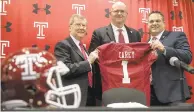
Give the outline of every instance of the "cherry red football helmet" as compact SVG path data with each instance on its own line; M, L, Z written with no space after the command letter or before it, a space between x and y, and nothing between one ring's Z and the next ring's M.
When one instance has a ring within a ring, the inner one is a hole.
M63 87L62 83L61 76L69 72L69 68L62 62L57 62L56 58L50 53L44 50L40 50L39 48L23 48L23 49L14 53L10 55L4 60L3 61L1 67L1 78L2 92L3 96L2 98L2 102L13 100L21 100L27 102L28 105L34 107L44 107L50 105L56 106L62 108L78 108L81 100L81 94L80 87L76 84L71 85ZM69 95L67 94L74 94L74 104L72 105L68 105L66 104L65 95Z

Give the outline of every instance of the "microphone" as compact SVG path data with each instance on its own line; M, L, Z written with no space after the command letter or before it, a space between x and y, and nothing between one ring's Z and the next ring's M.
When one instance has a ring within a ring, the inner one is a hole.
M170 65L175 66L178 68L182 68L186 71L192 74L194 74L194 68L181 61L176 57L171 57L169 61L170 63Z

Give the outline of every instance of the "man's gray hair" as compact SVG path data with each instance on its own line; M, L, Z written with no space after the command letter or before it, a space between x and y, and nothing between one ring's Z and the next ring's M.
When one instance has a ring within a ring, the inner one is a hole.
M87 24L87 19L83 16L79 14L73 14L70 19L69 21L69 25L71 25L75 22L74 21L75 18L80 19L86 21Z

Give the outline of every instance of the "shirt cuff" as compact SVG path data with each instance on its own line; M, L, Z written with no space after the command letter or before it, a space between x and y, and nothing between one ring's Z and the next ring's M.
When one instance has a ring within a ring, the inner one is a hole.
M163 53L166 57L166 49L164 47L164 51Z
M87 60L90 66L92 72L92 66L89 62L88 60Z

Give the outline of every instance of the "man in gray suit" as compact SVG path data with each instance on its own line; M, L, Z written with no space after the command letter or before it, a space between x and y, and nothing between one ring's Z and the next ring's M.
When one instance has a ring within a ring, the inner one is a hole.
M91 52L95 50L98 46L108 43L112 42L121 43L126 43L139 42L141 41L141 37L138 31L132 28L127 27L125 24L126 18L127 20L128 11L127 7L124 3L119 1L113 4L111 9L110 14L111 23L107 26L96 29L93 33L91 41L89 48L89 52ZM102 91L101 78L99 66L97 62L95 62L94 65L93 70L95 71L92 73L96 74L94 76L94 85L96 97L99 100L103 99L102 98Z
M80 15L76 14L73 14L70 19L69 26L70 36L63 40L57 43L54 50L55 57L59 60L63 62L67 65L70 70L70 72L62 77L63 82L64 86L67 85L73 84L77 84L80 86L81 90L81 105L79 106L89 106L93 105L91 103L93 99L91 93L92 85L89 86L90 83L91 85L91 78L90 80L92 74L91 72L92 68L91 65L95 60L97 57L97 51L93 51L88 57L88 53L84 46L82 44L81 40L85 37L87 33L86 28L87 30L87 22L86 18ZM68 96L67 98L66 96L67 102L68 104L72 104L73 98L73 96Z
M179 69L169 64L169 59L172 57L176 57L180 60L188 64L192 61L192 53L191 53L189 44L186 36L184 32L170 32L165 30L165 24L164 17L162 13L158 11L154 11L149 14L148 21L148 25L149 31L151 36L149 42L151 46L152 49L156 50L158 54L158 58L154 64L152 66L152 75L151 96L151 106L172 105L176 105L180 103L185 103L184 98L182 98L182 92L183 92L186 100L190 97L190 94L188 86L186 80L183 80L183 86L184 90L182 91L181 89L180 78L180 74L183 74L183 70L179 71Z

